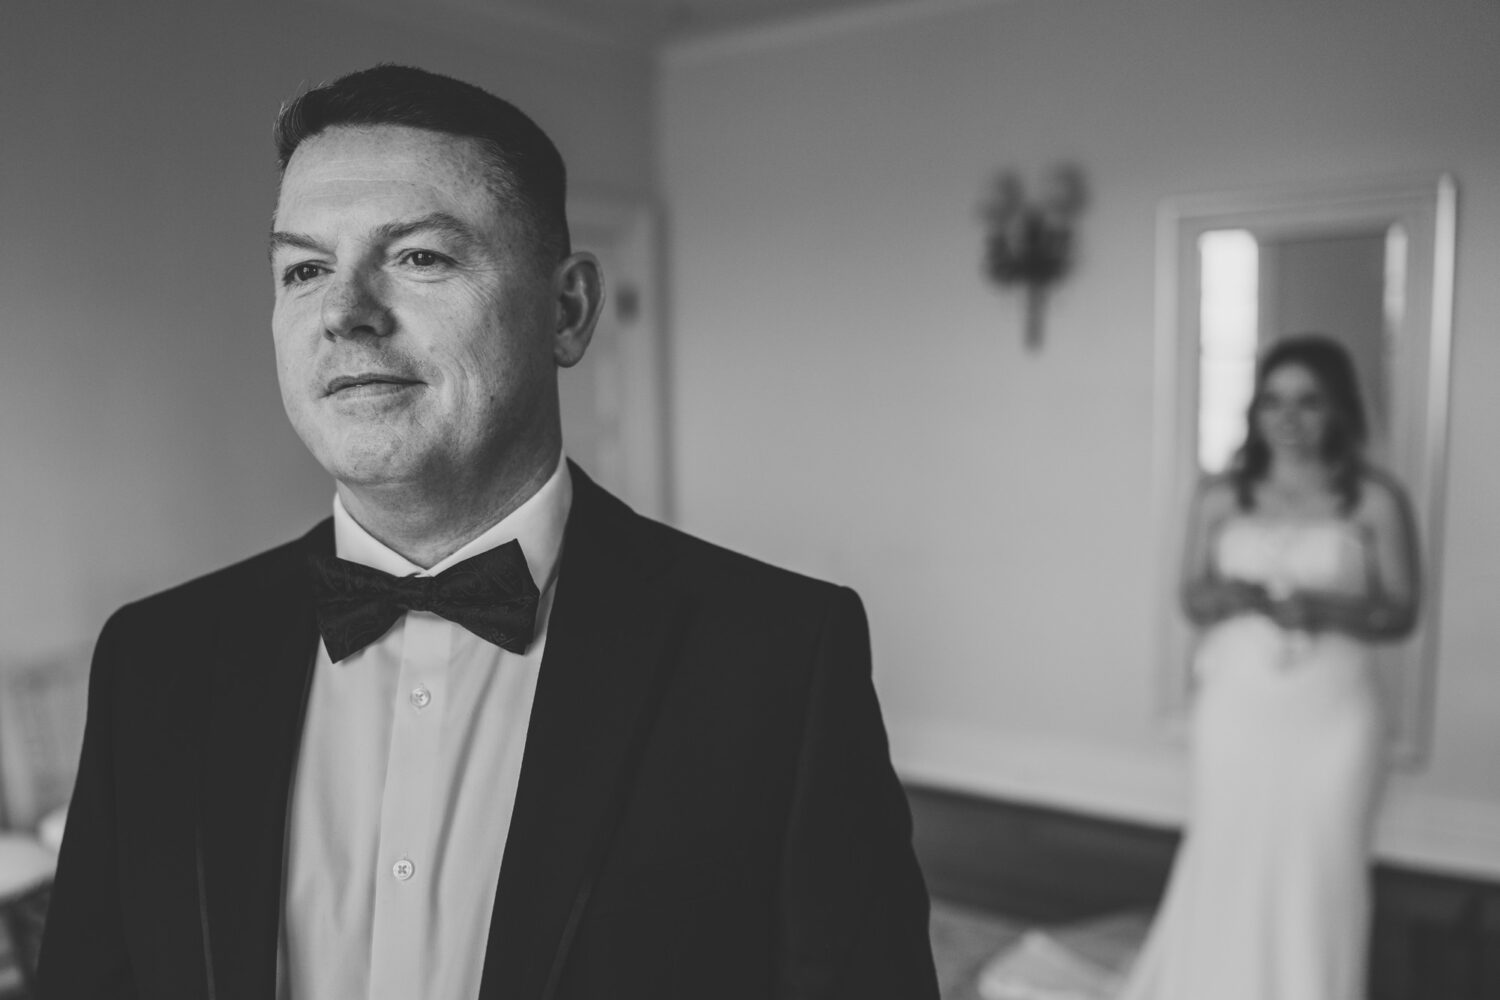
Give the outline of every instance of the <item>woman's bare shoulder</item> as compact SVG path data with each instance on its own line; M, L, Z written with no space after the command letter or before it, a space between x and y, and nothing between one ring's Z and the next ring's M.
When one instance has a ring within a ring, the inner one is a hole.
M1367 466L1361 473L1359 502L1354 512L1355 519L1374 527L1385 526L1406 520L1409 516L1409 501L1405 491L1398 479L1387 471L1375 466Z

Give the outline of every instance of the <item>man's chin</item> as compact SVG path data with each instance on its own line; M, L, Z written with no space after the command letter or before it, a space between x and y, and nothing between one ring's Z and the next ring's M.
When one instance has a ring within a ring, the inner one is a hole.
M410 441L381 435L357 442L344 441L337 446L314 449L315 457L332 478L347 487L363 490L377 490L421 481L424 464L409 449Z

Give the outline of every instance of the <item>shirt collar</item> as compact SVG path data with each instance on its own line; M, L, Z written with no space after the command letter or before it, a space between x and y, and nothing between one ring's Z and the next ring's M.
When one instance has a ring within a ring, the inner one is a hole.
M422 569L372 536L348 513L337 494L333 502L333 513L336 555L340 558L374 568L394 576L435 575L457 563L514 539L519 541L533 579L540 590L545 591L550 584L560 555L564 531L572 499L572 483L565 456L560 456L554 472L540 488L517 509L429 569Z

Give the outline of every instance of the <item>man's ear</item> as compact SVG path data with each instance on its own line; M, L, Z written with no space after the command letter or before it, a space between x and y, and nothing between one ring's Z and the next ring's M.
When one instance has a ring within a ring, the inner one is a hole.
M572 254L558 264L553 274L553 287L556 312L556 323L553 342L553 357L559 367L571 367L581 360L591 340L604 300L604 280L598 260L591 252L581 251Z

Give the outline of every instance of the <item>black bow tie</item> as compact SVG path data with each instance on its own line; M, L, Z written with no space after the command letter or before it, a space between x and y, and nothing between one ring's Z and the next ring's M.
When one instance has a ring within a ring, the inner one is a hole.
M384 635L405 611L429 611L460 625L489 642L515 653L524 653L533 637L539 592L531 576L518 541L514 540L453 565L435 576L396 577L379 570L332 556L314 555L308 558L316 597L318 626L332 662L339 662Z

